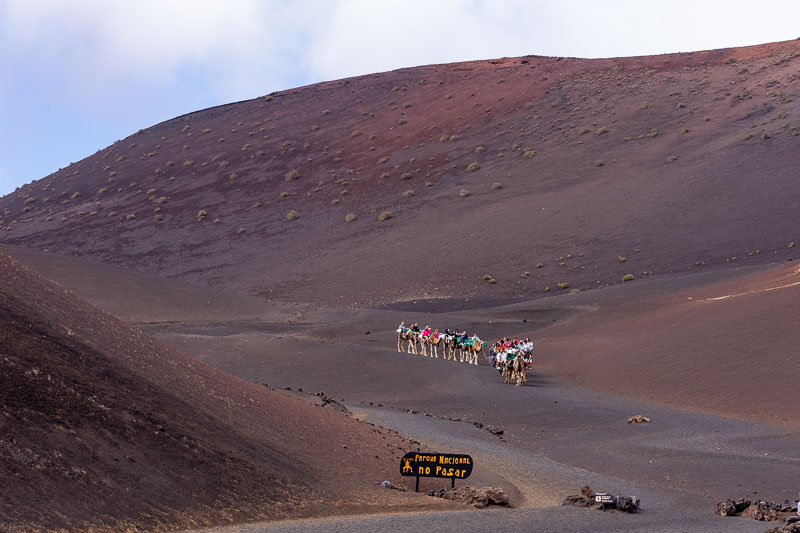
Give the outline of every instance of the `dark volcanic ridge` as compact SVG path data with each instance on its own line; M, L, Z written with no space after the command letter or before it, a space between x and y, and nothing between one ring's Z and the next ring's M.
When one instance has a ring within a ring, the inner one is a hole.
M58 252L267 298L344 305L378 305L416 299L534 297L619 283L626 274L641 278L787 260L797 236L799 190L795 185L800 156L799 115L800 40L752 47L646 57L588 60L533 56L420 67L312 85L200 111L154 125L0 199L0 239L5 243Z
M395 466L411 444L390 432L358 422L344 415L229 376L166 345L104 313L7 256L0 254L0 417L0 529L4 531L76 530L155 530L204 525L256 518L277 518L426 506L412 496L384 501L374 486L374 479L400 481Z

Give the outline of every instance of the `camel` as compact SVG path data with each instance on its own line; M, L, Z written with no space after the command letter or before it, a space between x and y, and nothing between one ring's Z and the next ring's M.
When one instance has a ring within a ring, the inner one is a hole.
M457 335L449 334L445 336L443 351L443 354L446 350L446 360L452 360L450 359L456 360L456 356L459 348L459 344L457 341Z
M524 359L521 355L518 355L512 363L512 368L513 372L516 376L516 386L521 386L523 382L527 383L526 374L526 365Z
M417 354L417 336L412 330L403 328L403 329L398 330L398 337L397 344L398 352L403 352L402 345L404 341L408 341L407 348L407 353Z
M466 361L469 365L471 363L477 365L478 363L478 356L483 348L487 343L475 336L473 342L470 344L463 345L462 352L466 352Z
M525 368L524 358L518 354L508 354L506 361L502 369L502 374L505 379L505 383L507 384L516 380L516 386L521 386L523 382L527 382Z
M431 357L435 357L438 358L438 351L437 346L441 341L443 337L438 334L438 330L436 330L424 340L423 338L423 355L425 355L425 350L424 345L429 343L431 352Z
M418 354L418 344L420 337L420 333L418 333L413 331L409 331L407 335L408 343L408 348L407 352L409 353Z

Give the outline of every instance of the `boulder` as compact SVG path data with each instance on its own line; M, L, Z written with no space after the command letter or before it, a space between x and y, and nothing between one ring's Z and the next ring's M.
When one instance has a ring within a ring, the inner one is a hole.
M716 514L722 516L735 516L751 506L750 500L739 498L741 499L733 500L729 499L723 502L719 502L717 505Z
M502 488L496 487L483 487L482 489L486 494L488 498L489 504L496 505L505 506L509 506L509 497Z
M644 423L649 422L652 420L650 418L643 415L636 415L631 417L626 421L630 424L637 423Z
M722 516L735 516L738 512L732 500L729 499L723 502L718 502L716 509L715 514Z
M639 506L640 502L638 498L631 496L632 497L624 496L617 496L616 508L621 511L630 513L634 513L639 511Z
M562 506L572 506L583 507L588 508L593 506L593 500L587 498L581 495L568 495L562 503Z
M442 496L444 499L452 501L477 508L481 508L486 507L489 503L489 499L486 492L480 489L468 486L459 487L459 488L447 491Z
M736 512L739 513L743 511L750 506L751 502L750 501L743 498L738 498L740 499L735 500L734 504L736 509Z
M777 512L771 508L770 504L766 502L757 502L752 504L743 511L740 516L760 521L772 521L777 519Z
M765 531L764 533L800 533L800 523L795 523L789 525L785 527L773 527Z

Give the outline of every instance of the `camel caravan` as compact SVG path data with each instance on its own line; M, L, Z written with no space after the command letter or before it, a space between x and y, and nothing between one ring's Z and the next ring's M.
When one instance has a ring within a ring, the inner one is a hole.
M516 382L516 386L520 386L527 382L526 372L528 368L532 368L532 362L533 342L528 338L523 340L506 338L501 339L492 346L489 353L492 367L497 368L500 373L505 379L505 383Z
M442 359L478 365L478 356L486 343L475 334L468 336L466 331L460 332L447 329L441 334L438 329L433 330L428 325L421 331L416 323L407 327L403 321L397 329L397 352L404 352L404 346L407 353L420 354L427 357L430 350L430 357L439 357L439 350L441 346Z

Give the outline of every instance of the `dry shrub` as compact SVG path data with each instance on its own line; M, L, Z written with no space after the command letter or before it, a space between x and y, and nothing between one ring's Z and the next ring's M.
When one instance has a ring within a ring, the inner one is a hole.
M537 153L535 150L530 149L526 149L523 153L523 157L529 159L535 157Z
M459 193L459 196L462 197L466 197L470 195L470 193L469 191L465 189L461 189Z
M388 211L382 211L377 218L379 221L383 221L392 218L392 212Z
M353 138L360 136L364 133L358 130L354 130L351 134L350 137Z
M600 135L608 133L609 130L605 127L598 128L595 132L596 135Z
M604 165L604 161L602 160L597 160L594 162L594 166L596 167L600 167Z
M413 177L413 174L409 172L405 172L400 175L400 179L407 180L405 179L409 179Z
M291 221L299 217L299 213L296 210L292 210L286 215L286 219Z
M491 187L493 190L497 190L502 188L503 187L502 183L498 182L494 182Z
M285 173L284 177L287 182L298 178L300 176L299 175L298 171L293 169Z
M476 162L471 162L466 168L465 170L468 172L471 172L476 170L480 168L478 163Z
M410 189L408 189L402 193L402 196L405 198L409 198L413 196L415 194L414 190Z
M631 273L627 274L622 277L622 282L626 282L635 280L635 276Z
M356 220L357 216L353 213L348 213L345 217L345 222L348 223L353 221Z

